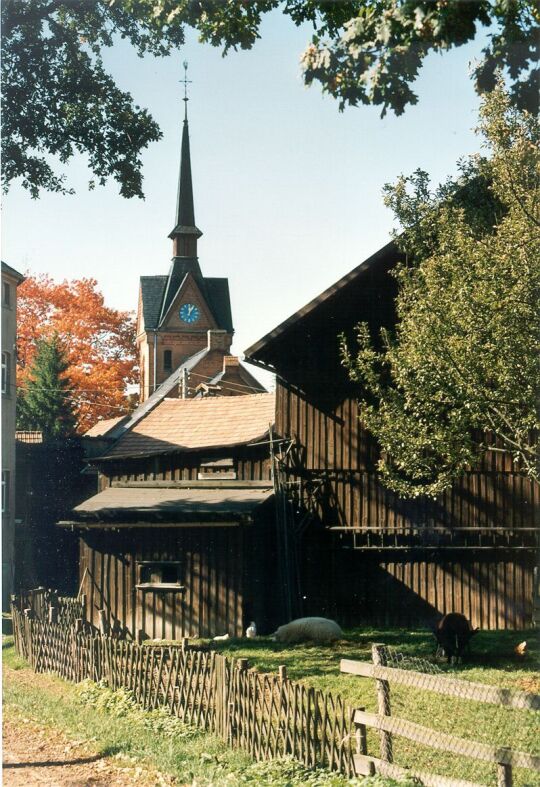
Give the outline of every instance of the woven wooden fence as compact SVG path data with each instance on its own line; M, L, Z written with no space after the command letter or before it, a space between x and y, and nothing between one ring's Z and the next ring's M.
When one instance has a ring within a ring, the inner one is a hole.
M143 645L102 635L90 630L79 620L72 625L23 613L19 603L12 604L13 626L16 650L38 672L51 672L71 682L105 680L112 689L124 688L130 691L138 703L146 709L164 708L187 723L217 734L231 746L241 748L257 760L291 755L308 766L322 766L349 776L354 775L353 744L355 729L352 711L338 695L323 692L289 680L283 666L277 674L264 674L249 668L246 659L232 659L213 652L189 647Z

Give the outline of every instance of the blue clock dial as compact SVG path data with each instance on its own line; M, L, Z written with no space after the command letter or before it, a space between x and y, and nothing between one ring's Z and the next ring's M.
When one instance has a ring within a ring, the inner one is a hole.
M200 313L199 309L195 304L185 303L180 307L179 314L181 320L189 324L196 322L200 318Z

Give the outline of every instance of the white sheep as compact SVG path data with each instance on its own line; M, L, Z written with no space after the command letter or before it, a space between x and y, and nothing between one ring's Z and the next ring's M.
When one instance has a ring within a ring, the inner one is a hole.
M320 617L307 617L294 620L286 624L279 627L273 636L275 640L282 643L291 644L306 641L312 641L320 643L325 643L334 641L340 639L343 635L341 628L335 621Z

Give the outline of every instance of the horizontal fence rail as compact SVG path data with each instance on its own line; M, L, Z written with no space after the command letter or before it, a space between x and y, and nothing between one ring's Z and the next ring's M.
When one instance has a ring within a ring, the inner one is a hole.
M418 671L420 660L414 660L413 669L389 667L389 648L373 645L373 663L342 660L341 671L374 680L378 713L367 713L364 708L351 709L340 696L289 680L284 665L276 673L262 673L250 668L246 659L233 659L207 649L190 647L187 639L176 645L146 645L100 633L83 620L84 600L63 599L40 588L29 595L12 599L13 631L17 653L30 663L35 672L51 672L70 682L105 681L110 688L128 690L139 705L148 710L163 708L186 723L217 735L229 745L243 750L259 761L290 755L309 767L321 766L348 776L378 774L391 777L416 776L427 787L478 787L471 782L406 769L394 763L393 736L400 736L423 746L490 763L496 767L498 787L511 787L513 767L540 772L540 756L441 732L392 714L390 683L395 683L448 696L487 703L514 711L539 712L540 695L503 689ZM368 754L368 729L374 730L380 741L380 758Z
M378 713L368 713L362 708L355 711L353 719L357 729L357 738L361 743L354 758L355 770L358 775L370 775L377 773L384 776L397 777L408 775L416 777L427 787L476 787L469 782L465 782L433 774L407 771L394 763L393 735L400 736L418 744L462 757L493 763L497 769L497 787L512 787L513 780L512 769L516 767L528 769L540 773L540 756L520 751L513 751L509 747L483 743L444 732L392 715L390 684L394 683L451 697L496 705L500 707L537 712L540 708L540 695L514 690L500 688L418 671L387 666L389 650L384 645L374 644L372 650L373 663L344 659L340 663L341 672L374 679L377 693ZM366 742L366 727L379 732L381 758L368 757Z

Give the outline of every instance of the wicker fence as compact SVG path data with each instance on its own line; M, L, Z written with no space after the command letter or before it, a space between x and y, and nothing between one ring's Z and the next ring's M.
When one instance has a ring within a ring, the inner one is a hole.
M283 666L277 674L264 674L249 668L245 659L231 659L213 652L188 647L143 645L98 634L87 629L81 620L72 625L39 618L31 612L22 611L19 604L12 604L15 644L18 654L27 660L36 672L51 672L71 682L105 680L112 689L124 688L132 692L137 702L146 709L165 708L188 724L197 726L218 735L230 745L246 750L256 761L291 755L308 766L323 766L346 775L354 775L353 749L354 729L353 712L339 696L319 691L288 679Z
M343 660L340 671L375 680L378 713L366 713L364 708L350 709L339 695L324 692L289 680L284 666L277 673L264 674L248 667L247 659L231 659L213 651L191 647L186 640L180 645L144 645L100 633L83 621L84 602L50 596L48 608L43 593L35 593L30 597L13 599L12 609L15 643L18 654L27 660L36 672L51 672L71 682L104 680L114 690L125 688L144 709L164 708L183 721L218 735L231 746L241 748L258 761L290 755L310 767L321 766L348 776L378 773L390 776L417 776L426 787L477 787L477 783L414 770L394 762L394 736L403 737L416 745L451 753L456 758L483 761L496 769L498 787L511 787L515 767L540 774L540 755L508 749L507 742L479 743L474 732L466 739L424 725L402 715L408 708L399 694L390 693L390 683L416 691L493 705L502 715L515 710L526 714L515 723L539 724L540 695L459 680L425 670L427 664L412 657L392 659L392 650L380 645L373 645L373 663ZM373 735L368 746L369 728L380 737L380 758L373 755ZM509 729L506 722L501 723L501 736Z

